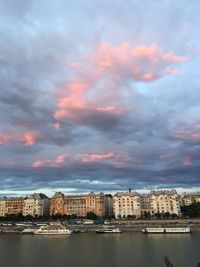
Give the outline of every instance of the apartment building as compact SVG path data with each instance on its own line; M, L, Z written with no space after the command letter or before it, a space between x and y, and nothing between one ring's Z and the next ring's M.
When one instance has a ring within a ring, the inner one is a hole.
M0 198L0 217L5 217L6 211L6 199L4 198Z
M86 217L88 212L93 212L99 217L104 217L108 214L110 216L112 216L111 211L112 213L112 196L110 195L106 195L103 193L97 193L97 194L92 192L86 195L66 195L66 196L60 192L58 192L51 198L50 203L50 216L58 214L63 215L75 215L79 217Z
M49 215L50 202L49 198L45 195L41 193L36 193L34 194L28 198L24 200L23 215L23 216L27 216L29 215L34 217L39 216L44 216Z
M149 197L150 203L149 201L150 207L150 213L153 215L158 213L162 213L162 214L167 212L170 214L174 214L181 215L180 205L181 201L180 197L177 193L176 190L172 189L174 190L168 190L152 191L150 192Z
M73 195L69 196L65 196L64 199L64 214L69 215L75 215L79 217L85 217L87 213L86 210L86 199L84 195Z
M199 203L200 201L200 192L194 192L192 193L184 193L182 196L182 204L187 206L195 203Z
M16 198L12 197L14 198L6 198L5 202L6 208L5 214L8 215L17 215L21 214L21 215L23 214L24 202L25 198L20 197Z
M58 215L64 215L64 194L60 192L56 192L52 198L50 200L50 214L51 216Z
M130 188L128 192L119 192L114 195L113 200L113 212L116 219L121 218L125 218L129 216L133 216L140 217L141 213L142 205L142 199L141 195L136 192L131 192Z

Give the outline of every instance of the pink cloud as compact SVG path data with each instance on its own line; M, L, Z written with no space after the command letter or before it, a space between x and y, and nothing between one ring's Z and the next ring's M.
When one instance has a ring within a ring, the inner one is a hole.
M61 127L59 122L55 122L57 123L54 123L53 127L56 129L60 129L60 127Z
M100 161L108 159L112 159L114 156L114 154L110 152L109 153L103 154L85 154L82 158L82 162L86 163L97 162L95 161Z
M182 158L182 163L184 166L188 166L192 165L192 158L188 156L186 156Z
M192 130L183 130L185 129L176 131L173 134L172 132L172 136L178 139L183 140L199 141L200 141L200 134L196 129L200 128L196 126L193 128L190 129Z
M77 122L81 122L83 116L89 116L95 114L107 114L113 116L118 116L124 113L125 109L116 104L111 105L94 103L93 100L88 97L90 90L90 82L86 82L82 81L83 82L75 82L67 84L64 89L61 89L57 103L57 108L54 113L54 118L58 121L65 119L69 119Z
M32 166L34 168L41 168L43 165L42 161L38 160L34 162Z
M197 134L192 134L192 140L196 141L200 141L200 133L195 133Z
M118 46L113 46L109 44L101 44L94 53L88 56L87 61L83 62L75 62L69 63L73 67L81 67L81 72L77 71L74 75L74 79L63 87L58 89L58 96L56 108L54 114L54 118L59 122L66 119L79 123L84 121L94 114L99 115L103 114L116 117L121 115L127 112L127 106L123 108L123 97L125 97L122 92L123 89L119 89L120 83L123 79L136 81L149 82L159 79L168 75L173 75L177 73L177 69L172 65L182 63L186 61L187 57L178 55L170 51L166 51L155 43L149 46L132 46L128 43L125 42ZM96 102L97 99L103 101ZM56 123L54 127L59 126Z
M35 135L31 132L26 132L24 133L14 133L1 134L0 137L0 144L5 144L14 142L21 143L25 143L25 145L32 145L36 143L36 139Z
M0 137L0 144L6 144L14 141L15 137L14 139L14 135L8 134L1 134Z
M146 82L153 80L158 79L167 75L171 75L175 74L175 69L170 67L171 65L176 64L184 63L188 58L184 56L179 56L172 52L167 52L161 47L156 44L152 44L151 46L143 46L131 47L128 43L124 43L117 47L112 46L108 44L104 44L100 45L98 49L94 55L92 55L92 61L95 66L100 68L103 73L110 71L116 74L119 79L121 75L124 78L124 73L129 74L129 79L133 79Z
M74 68L79 68L83 67L83 64L79 62L70 62L69 61L68 66Z
M178 130L173 133L172 134L173 137L178 138L176 139L186 140L191 138L191 131L187 130Z
M69 156L65 154L63 154L58 156L54 159L48 159L38 160L34 162L32 166L33 168L50 167L57 167L55 168L65 166L69 163L68 162Z
M24 134L24 138L25 144L30 146L35 144L36 143L36 139L35 135L31 132L25 132Z

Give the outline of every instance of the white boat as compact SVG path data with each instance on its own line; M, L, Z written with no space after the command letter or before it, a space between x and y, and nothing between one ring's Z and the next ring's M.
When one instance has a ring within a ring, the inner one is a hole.
M159 227L157 228L145 228L142 230L144 234L145 233L164 233L164 228Z
M101 228L103 229L98 229L97 228L96 233L101 234L111 234L118 233L122 233L122 231L118 228Z
M179 228L175 227L177 228L163 228L165 229L165 233L190 233L191 231L192 230L188 227L177 227Z
M150 233L154 234L157 233L159 234L160 233L178 233L176 234L185 233L191 233L191 229L188 227L156 227L152 228L145 228L141 231L146 234Z
M35 234L33 233L37 230L34 228L27 228L23 229L21 233L24 234Z
M46 225L48 226L43 226L36 230L34 232L35 235L67 235L72 233L72 231L63 226L58 226Z

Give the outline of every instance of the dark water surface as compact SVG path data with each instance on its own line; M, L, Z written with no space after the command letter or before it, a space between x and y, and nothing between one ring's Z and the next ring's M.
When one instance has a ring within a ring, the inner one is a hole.
M196 233L183 235L179 234L171 235L144 235L141 233L128 232L120 234L100 235L93 233L74 234L67 236L58 237L23 235L0 235L0 267L80 267L160 267L164 266L163 257L166 253L175 267L197 267L197 262L200 262L200 233Z

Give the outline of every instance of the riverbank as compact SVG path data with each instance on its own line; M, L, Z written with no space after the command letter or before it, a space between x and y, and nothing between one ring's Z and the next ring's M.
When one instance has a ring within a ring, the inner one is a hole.
M67 228L80 230L82 232L93 232L97 229L99 229L105 226L115 226L119 228L124 232L141 232L143 228L158 227L190 227L191 231L194 232L200 232L200 219L172 219L170 220L112 220L108 225L98 224L92 224L86 225L78 223L70 224L70 223L66 221L62 221L62 225L63 223ZM8 222L4 223L1 223L0 229L5 227L10 229L23 228L23 226L19 226L19 225L24 223L16 222L6 226L6 224L10 224ZM40 223L42 222L28 222L29 225L30 223L30 229L32 225L37 225L38 228ZM53 222L45 221L47 222L43 222L43 224L54 223L59 223L59 221Z
M112 226L116 226L120 228L123 232L141 232L143 228L152 227L187 227L189 226L191 228L192 232L196 232L196 231L200 232L200 219L175 219L171 220L133 220L129 221L125 220L115 220L111 221L109 225ZM82 231L95 231L95 230L103 227L103 225L95 225L93 224L89 225L85 225L79 224L81 225L69 225L70 228L76 228Z

